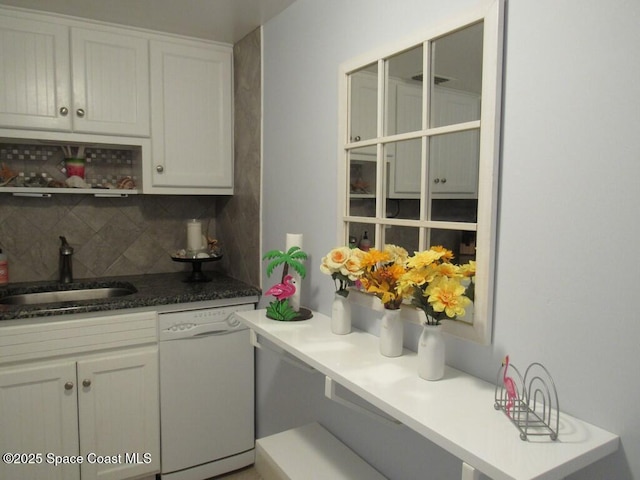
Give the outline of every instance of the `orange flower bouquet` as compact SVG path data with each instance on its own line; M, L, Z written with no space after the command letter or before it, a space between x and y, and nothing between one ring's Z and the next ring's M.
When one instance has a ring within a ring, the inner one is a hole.
M386 245L383 250L371 249L363 254L360 264L363 272L360 281L365 291L378 297L386 310L398 310L409 290L405 290L401 280L407 272L407 265L408 253L404 248L393 245Z

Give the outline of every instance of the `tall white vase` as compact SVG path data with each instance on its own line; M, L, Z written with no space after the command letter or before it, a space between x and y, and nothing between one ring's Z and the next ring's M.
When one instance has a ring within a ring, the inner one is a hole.
M423 330L420 336L418 346L418 374L421 378L432 381L441 379L444 375L445 361L445 344L441 328L441 325L434 326L428 325L424 325Z
M401 312L400 309L393 310L389 309L385 309L380 328L380 335L379 339L380 343L380 353L385 356L390 357L396 357L402 355L403 349L403 323L400 316Z
M332 333L340 335L344 335L351 332L351 305L348 299L345 297L336 293L332 305L331 328Z

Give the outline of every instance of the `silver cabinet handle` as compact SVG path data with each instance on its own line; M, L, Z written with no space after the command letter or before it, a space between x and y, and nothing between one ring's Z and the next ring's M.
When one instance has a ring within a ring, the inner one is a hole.
M84 109L77 109L76 113L78 117L82 118L83 116L84 118L85 113Z
M162 165L158 165L156 166L156 170L158 173L162 173L164 171L164 167Z
M87 388L91 386L91 380L89 379L84 379L82 384L84 385L82 386Z
M65 390L72 390L74 386L73 382L66 382L64 386Z
M62 107L59 109L59 113L63 116L66 116L68 113L68 108L66 107Z

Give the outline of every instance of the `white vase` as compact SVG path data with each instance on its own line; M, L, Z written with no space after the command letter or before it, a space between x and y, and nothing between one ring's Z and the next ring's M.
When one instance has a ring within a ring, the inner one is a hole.
M390 357L396 357L402 355L403 349L403 323L400 315L402 310L398 309L394 310L389 309L385 309L380 328L380 335L379 339L380 343L380 353L385 356Z
M418 374L421 378L432 381L441 379L444 375L445 359L445 344L441 328L441 325L424 325L423 330L420 336L418 346Z
M344 335L351 332L351 305L348 299L340 294L336 293L332 305L331 328L332 333L340 335Z

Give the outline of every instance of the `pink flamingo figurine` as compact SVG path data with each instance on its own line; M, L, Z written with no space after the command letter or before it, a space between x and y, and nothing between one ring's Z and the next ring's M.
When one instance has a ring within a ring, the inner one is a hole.
M506 411L508 416L510 417L510 411L513 406L515 401L517 398L517 392L515 384L513 378L507 376L507 370L509 366L509 356L507 355L503 362L504 369L503 378L503 383L506 390L508 399L506 405Z
M296 289L295 283L291 275L286 275L284 278L282 283L274 285L264 294L267 295L271 295L275 296L278 301L281 301L292 296L295 293Z

